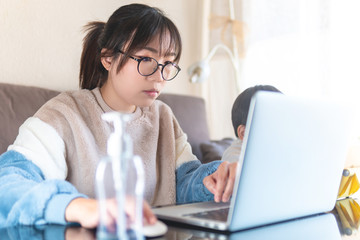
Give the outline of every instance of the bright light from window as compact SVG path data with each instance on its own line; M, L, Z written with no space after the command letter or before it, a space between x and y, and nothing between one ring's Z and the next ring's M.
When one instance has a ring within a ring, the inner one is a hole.
M339 1L323 0L249 0L244 2L244 21L248 24L249 32L247 44L247 50L242 67L242 81L244 88L258 84L269 84L275 86L288 95L314 96L325 97L348 103L353 110L356 124L353 135L360 136L360 26L360 0L343 0Z

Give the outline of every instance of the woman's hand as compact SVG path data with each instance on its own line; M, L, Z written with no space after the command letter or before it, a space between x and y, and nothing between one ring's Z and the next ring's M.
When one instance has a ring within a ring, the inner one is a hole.
M79 223L82 227L89 228L94 228L99 224L100 218L98 207L98 203L95 199L77 198L70 202L65 211L65 220L68 222L75 222Z
M82 227L87 228L95 228L99 225L100 221L99 206L98 201L94 199L76 198L70 202L65 211L65 220L68 222L75 222L79 223ZM117 205L115 199L111 200L108 200L107 204L108 206L108 215L106 219L110 221L105 224L109 226L113 225L116 221L117 217ZM157 220L156 216L153 213L149 204L145 200L143 203L143 219L145 223L150 224L154 224Z
M152 225L156 223L157 222L157 218L154 213L153 213L149 204L145 201L144 200L143 209L143 215L144 225Z
M227 202L230 198L232 194L236 175L237 166L237 162L231 163L224 161L219 166L217 170L212 174L208 176L203 179L203 183L208 190L212 193L214 194L214 201L217 202Z

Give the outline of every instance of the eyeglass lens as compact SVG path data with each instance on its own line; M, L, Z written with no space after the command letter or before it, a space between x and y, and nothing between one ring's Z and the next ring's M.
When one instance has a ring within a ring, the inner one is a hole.
M158 63L155 59L151 58L143 58L140 62L138 66L138 71L139 69L140 74L147 76L152 74L156 71L158 67ZM165 80L170 80L174 78L177 74L179 70L178 69L173 63L167 63L161 68L162 76L164 79Z

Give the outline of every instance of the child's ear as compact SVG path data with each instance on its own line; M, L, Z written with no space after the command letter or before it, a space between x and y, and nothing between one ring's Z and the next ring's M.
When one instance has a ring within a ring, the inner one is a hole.
M104 68L109 71L112 61L113 58L109 56L103 56L105 57L101 57L101 62ZM106 49L102 49L101 52L102 54L106 52L108 50Z
M239 139L243 140L245 132L245 130L246 126L244 125L239 125L237 129L237 132Z

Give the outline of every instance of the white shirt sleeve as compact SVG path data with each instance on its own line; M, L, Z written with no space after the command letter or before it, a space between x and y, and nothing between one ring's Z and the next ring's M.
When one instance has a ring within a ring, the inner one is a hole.
M63 140L53 127L37 118L33 117L30 117L23 123L19 129L19 133L14 143L8 147L8 150L13 150L22 154L40 168L46 179L58 179L63 180L66 178L68 170L65 159L65 145Z
M186 134L183 134L182 136L177 139L176 140L176 168L177 168L184 163L190 161L197 160L197 157L192 153L192 149L190 144L188 143Z
M240 157L241 150L242 144L242 140L238 139L237 139L232 142L232 143L224 152L221 160L223 161L234 162L238 162Z

